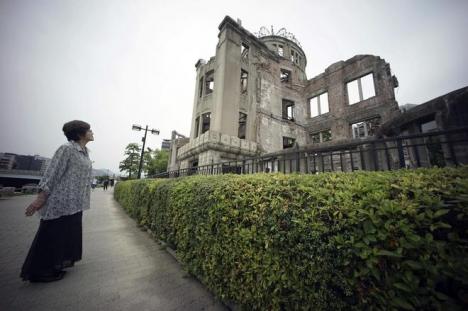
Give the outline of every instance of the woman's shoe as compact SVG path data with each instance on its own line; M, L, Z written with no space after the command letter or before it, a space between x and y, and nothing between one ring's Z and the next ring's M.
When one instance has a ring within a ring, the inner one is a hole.
M62 270L52 275L34 276L30 277L29 281L32 283L45 282L50 282L57 281L62 279L66 273L67 272Z

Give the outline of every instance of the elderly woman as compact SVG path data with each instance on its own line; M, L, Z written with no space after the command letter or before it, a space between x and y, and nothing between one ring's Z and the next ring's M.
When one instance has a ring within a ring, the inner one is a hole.
M82 255L82 211L90 208L90 184L92 176L92 166L86 145L90 141L94 140L90 125L83 121L74 120L64 124L63 131L69 142L59 147L55 153L39 185L40 192L37 197L27 208L25 214L30 217L37 211L41 218L39 228L23 265L20 277L31 282L48 282L62 279L65 274L64 268L73 266L75 262L80 260Z

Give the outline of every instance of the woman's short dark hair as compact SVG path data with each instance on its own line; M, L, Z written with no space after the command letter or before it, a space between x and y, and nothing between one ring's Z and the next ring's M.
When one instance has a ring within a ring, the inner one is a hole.
M62 129L64 133L68 140L69 141L74 140L72 141L76 141L80 140L81 136L85 135L86 133L90 128L90 124L87 123L83 121L78 120L74 120L64 124Z

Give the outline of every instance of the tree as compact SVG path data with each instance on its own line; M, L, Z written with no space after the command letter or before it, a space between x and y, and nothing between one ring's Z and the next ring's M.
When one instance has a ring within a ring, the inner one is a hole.
M166 150L160 150L156 149L155 151L151 150L151 152L145 153L145 157L147 153L149 155L148 160L148 162L146 162L145 169L146 174L150 176L167 171L167 167L169 155L169 152Z
M141 148L137 143L129 143L125 149L124 155L127 157L124 160L119 163L119 170L121 171L128 172L130 180L133 171L135 174L135 178L137 175L138 170L139 166L139 163Z

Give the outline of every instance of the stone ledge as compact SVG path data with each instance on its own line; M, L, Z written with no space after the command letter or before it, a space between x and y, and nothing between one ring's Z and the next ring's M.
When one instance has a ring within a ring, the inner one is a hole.
M257 142L249 141L236 137L212 131L207 131L198 137L192 140L187 144L181 147L178 151L177 160L183 160L191 156L193 156L205 151L212 150L227 152L248 156L252 156L256 155L257 149Z

